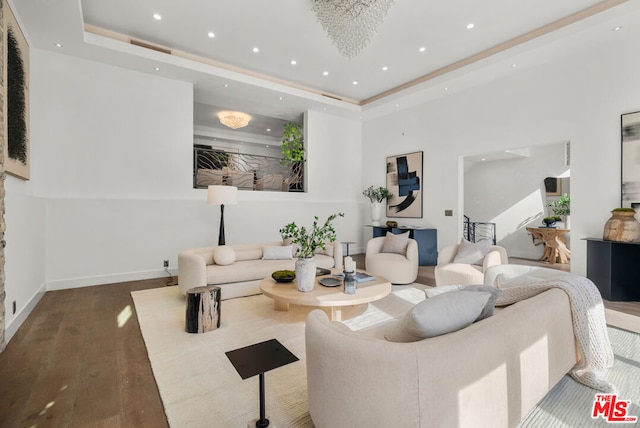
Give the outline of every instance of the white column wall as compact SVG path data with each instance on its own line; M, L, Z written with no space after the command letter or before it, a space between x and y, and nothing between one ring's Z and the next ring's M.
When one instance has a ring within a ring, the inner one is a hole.
M571 141L572 272L586 274L586 244L581 238L599 236L612 208L620 205L620 114L640 109L640 84L637 78L640 72L640 57L631 54L638 44L633 38L620 39L613 43L591 46L583 51L530 68L514 69L510 76L494 81L365 123L363 130L363 164L382 165L385 156L424 149L424 219L409 222L437 227L439 247L456 242L460 239L462 227L462 156L549 143L555 141ZM381 167L362 170L364 182L381 181L385 170ZM444 217L445 209L454 209L454 217Z

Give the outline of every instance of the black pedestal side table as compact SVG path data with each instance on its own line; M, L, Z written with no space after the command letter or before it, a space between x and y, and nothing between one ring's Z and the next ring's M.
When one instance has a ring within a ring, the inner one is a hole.
M260 402L260 417L256 423L256 427L263 428L269 426L269 421L265 415L265 388L264 373L279 367L298 361L299 359L285 347L277 339L272 339L267 341L230 351L226 352L226 354L232 364L243 380L245 380L259 374Z

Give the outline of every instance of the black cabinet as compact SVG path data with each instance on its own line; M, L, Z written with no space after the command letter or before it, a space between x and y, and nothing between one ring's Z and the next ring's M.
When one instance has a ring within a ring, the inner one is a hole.
M419 266L435 266L437 263L437 229L421 228L397 227L390 228L385 226L373 226L373 237L385 236L388 230L389 231L395 234L405 233L409 231L409 237L417 241L419 257Z
M598 288L603 298L610 301L640 301L640 243L629 243L609 241L595 238L587 238L587 276Z

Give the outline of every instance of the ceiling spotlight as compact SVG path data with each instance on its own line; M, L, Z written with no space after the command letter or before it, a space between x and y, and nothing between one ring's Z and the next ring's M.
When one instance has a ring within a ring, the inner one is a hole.
M419 52L424 52L426 51L426 47L420 47L419 50Z
M258 53L260 51L258 47L255 47L251 50L255 53Z
M219 119L220 123L233 129L237 129L248 125L252 117L246 113L242 112L232 111L222 111L217 114Z
M208 35L209 38L213 38L215 37L215 33L211 32L209 32Z
M448 91L450 89L448 87L444 87L444 91Z
M295 60L291 60L291 65L296 65L297 63L297 61Z
M155 67L154 69L155 71L159 71L161 69L159 67Z
M387 66L383 66L382 69L382 71L387 71L388 69L388 67Z
M328 71L324 71L323 74L324 76L328 76L329 74L329 72Z
M466 25L467 30L468 29L471 29L475 27L475 24L474 23L470 23Z
M517 67L517 63L513 63L512 66L513 68Z
M224 86L226 88L230 87L228 86L230 85L225 83Z
M154 15L153 13L153 18L156 20L162 20L162 16L160 14L156 13Z
M283 101L283 97L281 95L279 98L280 101Z
M271 132L271 129L269 128L265 129L268 131L266 132Z
M59 43L55 43L54 45L56 46L54 47L61 48L63 47L63 45Z
M358 85L358 81L353 81L352 84L354 85Z
M481 161L486 161L486 158L481 158Z
M614 31L618 31L622 29L622 28L621 26L617 26L612 29Z

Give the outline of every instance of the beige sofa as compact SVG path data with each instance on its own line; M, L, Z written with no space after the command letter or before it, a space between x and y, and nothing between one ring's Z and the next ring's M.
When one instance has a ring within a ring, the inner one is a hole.
M283 246L283 242L270 242L272 243L251 244L224 246L226 251L234 254L233 263L217 264L214 260L214 255L221 247L207 247L184 250L178 254L179 288L184 295L189 289L213 284L221 287L221 298L225 299L260 294L259 284L260 280L271 275L274 271L283 269L294 270L295 266L295 259L283 260L263 260L263 251L265 247ZM320 250L316 252L315 259L318 267L329 268L342 268L342 245L338 242L326 244L327 251Z
M335 428L360 426L375 427L474 427L514 427L577 362L576 348L568 295L559 289L551 289L536 296L496 311L494 315L456 332L412 343L393 343L371 333L353 332L342 324L330 322L324 312L315 310L309 314L306 325L306 353L309 407L312 420L317 428Z

